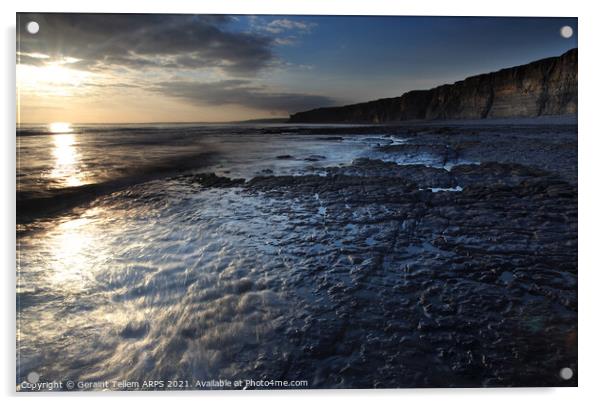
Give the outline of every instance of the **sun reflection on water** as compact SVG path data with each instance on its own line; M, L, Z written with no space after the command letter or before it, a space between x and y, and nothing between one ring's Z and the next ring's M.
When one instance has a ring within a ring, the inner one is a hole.
M94 218L99 215L100 209L93 208L80 217L68 220L58 225L54 230L49 233L47 240L50 254L49 263L51 268L50 281L63 289L67 288L71 291L83 290L93 274L94 263L101 258L100 231Z
M54 165L51 171L50 176L56 181L60 183L64 186L73 187L79 186L85 183L85 174L82 170L82 167L76 141L76 136L68 133L61 133L52 136L53 144L52 154L55 160Z

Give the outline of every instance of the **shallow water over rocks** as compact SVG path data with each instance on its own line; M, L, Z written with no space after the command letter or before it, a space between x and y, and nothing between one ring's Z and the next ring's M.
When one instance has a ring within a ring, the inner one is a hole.
M294 160L303 166L293 172L261 163L256 167L273 171L242 180L234 180L253 166L236 156L223 160L220 171L209 168L149 181L104 195L53 218L39 220L19 236L18 308L19 318L17 384L33 370L44 380L245 379L307 380L311 388L427 387L576 385L576 377L564 382L557 373L566 366L576 371L577 259L577 192L572 170L577 155L557 139L570 140L572 134L554 129L507 133L543 145L539 150L516 152L516 162L509 161L508 149L521 142L498 147L500 158L491 155L500 134L486 130L471 135L471 141L436 129L420 138L447 145L427 152L433 155L454 148L456 157L438 165L426 165L400 150L382 150L385 134L358 149L346 149L345 160L338 161L321 151L327 163ZM272 146L274 161L291 161ZM319 155L287 149L289 156ZM400 130L412 143L416 134ZM525 164L523 154L530 154L533 164ZM228 159L235 163L226 179ZM402 166L395 159L406 159Z

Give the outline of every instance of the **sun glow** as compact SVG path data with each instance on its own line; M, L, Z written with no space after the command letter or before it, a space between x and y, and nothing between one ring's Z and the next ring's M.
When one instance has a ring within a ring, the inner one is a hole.
M69 133L73 131L73 130L70 123L62 122L56 122L49 124L49 131L55 134L65 133Z
M40 68L38 74L47 76L42 79L47 82L53 84L69 84L75 86L77 86L81 84L83 78L88 75L84 72L68 68L61 64L49 64L44 67Z
M70 60L58 62L48 62L40 66L24 65L17 65L17 85L22 92L30 92L37 95L56 96L69 96L81 92L82 85L89 82L92 78L91 73L82 70L74 69L68 67L72 62Z

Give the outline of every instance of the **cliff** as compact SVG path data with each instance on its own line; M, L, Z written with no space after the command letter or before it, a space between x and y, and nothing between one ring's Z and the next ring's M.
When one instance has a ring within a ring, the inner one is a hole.
M560 56L543 59L528 64L470 77L452 84L447 84L428 90L418 90L408 92L399 97L383 99L340 107L322 108L292 114L289 121L295 123L312 123L361 122L381 123L410 120L473 119L511 117L531 117L545 115L577 114L577 49L575 48Z

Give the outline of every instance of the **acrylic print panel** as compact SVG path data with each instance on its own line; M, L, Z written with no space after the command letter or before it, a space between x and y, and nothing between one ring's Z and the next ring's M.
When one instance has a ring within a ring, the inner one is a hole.
M22 391L284 389L577 386L577 19L547 18L74 14L17 14L17 350L16 389Z

